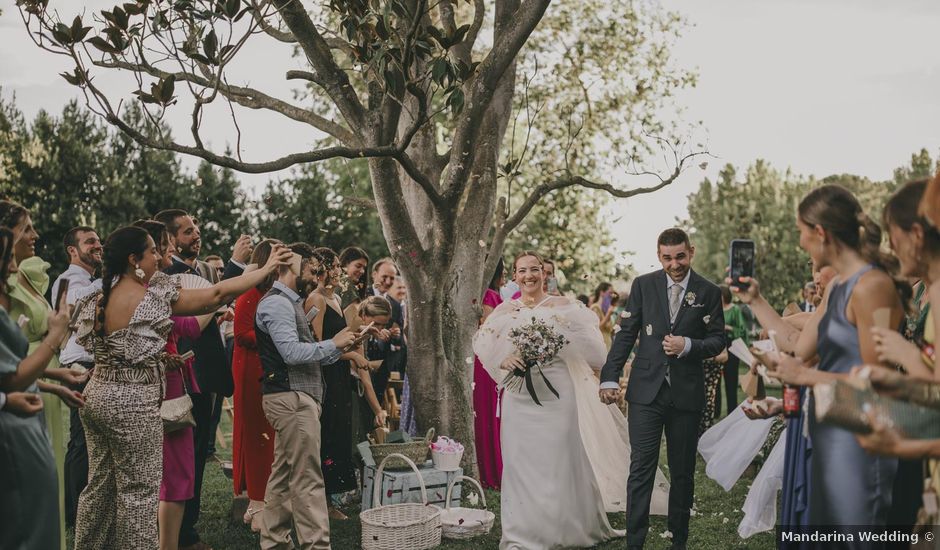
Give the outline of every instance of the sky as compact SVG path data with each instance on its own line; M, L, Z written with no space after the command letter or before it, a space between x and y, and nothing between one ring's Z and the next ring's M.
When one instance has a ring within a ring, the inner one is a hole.
M678 64L698 71L698 86L679 93L677 103L683 107L679 121L702 121L709 151L715 156L704 171L695 162L672 186L656 193L612 202L609 209L619 220L611 226L618 251L642 273L656 267L655 236L685 215L687 198L705 177L713 178L726 162L743 168L761 157L777 168L820 177L836 173L854 173L877 180L886 179L916 151L926 147L935 157L940 151L940 54L934 38L940 25L940 2L925 0L661 0L664 7L680 12L690 24L672 51ZM64 61L33 46L13 5L6 5L0 19L0 84L6 97L15 92L17 105L30 119L41 107L55 113L78 92L57 75L68 67ZM272 158L286 149L301 150L319 136L304 126L249 113L239 119L245 137L241 146L250 158L258 160ZM247 51L234 71L246 82L282 83L285 69L302 68L283 45L264 40L266 47ZM209 115L204 124L209 143L235 143L230 120L222 112ZM240 176L249 187L258 191L270 176ZM276 84L276 96L290 98L290 88L285 84ZM97 0L81 4L92 10L114 4ZM185 119L171 119L181 133L187 126Z

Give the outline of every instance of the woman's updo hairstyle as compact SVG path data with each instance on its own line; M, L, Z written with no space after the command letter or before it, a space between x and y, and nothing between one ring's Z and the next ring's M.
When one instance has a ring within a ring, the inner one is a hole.
M894 278L899 268L898 260L893 256L885 253L881 248L882 234L881 227L867 215L854 195L847 188L831 184L818 187L809 192L801 201L798 207L798 215L801 221L811 227L820 226L834 239L844 246L859 253L865 261L874 265ZM910 286L905 282L895 278L895 285L902 299L902 303L907 304L911 294Z
M4 227L12 231L15 227L21 223L24 217L30 214L28 209L18 203L5 199L0 201L0 227Z
M330 271L338 260L338 257L335 251L327 247L319 247L313 250L313 258L320 264L315 270L316 275L319 276L324 274Z
M923 231L924 239L920 252L924 255L927 261L936 258L940 258L940 231L918 210L924 197L928 182L927 180L920 180L905 184L892 195L884 207L883 222L885 226L892 225L897 227L906 233L911 232L915 224L920 225Z
M132 255L142 257L149 247L151 238L149 232L141 227L129 226L117 229L108 236L103 247L102 286L102 296L98 305L97 318L98 330L103 336L105 328L105 311L112 286L117 279L126 272L128 267L127 258Z

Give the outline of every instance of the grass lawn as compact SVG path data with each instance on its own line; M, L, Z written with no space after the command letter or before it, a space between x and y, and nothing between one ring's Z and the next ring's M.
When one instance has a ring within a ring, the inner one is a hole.
M772 533L763 533L742 541L737 534L737 527L744 514L740 510L752 479L743 477L729 494L704 474L704 462L699 459L696 472L694 510L695 515L691 518L689 547L696 549L774 549L774 537ZM217 550L254 549L259 547L257 535L253 534L245 524L231 521L231 482L223 474L217 463L211 462L207 465L203 493L203 505L199 529L204 540ZM445 541L441 548L449 549L486 550L499 548L499 493L487 492L488 508L496 514L497 521L490 535L466 541ZM347 521L334 521L331 526L332 546L335 550L360 548L360 526L356 509L345 509L351 519ZM666 529L666 517L653 516L646 549L668 549L670 541L660 536ZM626 545L622 538L596 547L604 550L623 549ZM621 513L609 516L615 527L624 528L625 515ZM668 476L664 444L659 462ZM219 457L227 459L229 451L219 449Z
M695 549L771 549L775 547L773 533L761 533L744 541L737 534L737 527L743 516L741 509L751 482L747 474L727 493L716 483L705 476L703 461L699 457L695 479L695 496L690 528L689 547ZM224 475L218 461L210 460L206 467L200 520L198 529L204 541L217 550L259 549L259 539L244 523L231 520L232 492L231 481ZM360 527L357 502L354 508L343 509L351 518L347 521L331 521L332 546L335 550L360 549ZM500 532L499 523L499 493L487 491L488 508L496 514L496 523L490 535L466 541L445 541L441 548L457 550L489 550L498 548ZM666 530L666 517L652 516L646 548L654 550L669 548L670 540L661 536ZM623 538L594 547L605 550L619 550L627 547ZM618 528L624 528L625 514L610 514L611 523ZM668 466L663 443L660 460L660 464L668 478ZM230 460L230 449L218 449L218 459ZM229 432L231 428L227 417L223 416L223 430ZM779 390L769 389L769 393L779 397ZM68 547L72 546L71 531L68 537ZM744 398L739 389L739 402Z

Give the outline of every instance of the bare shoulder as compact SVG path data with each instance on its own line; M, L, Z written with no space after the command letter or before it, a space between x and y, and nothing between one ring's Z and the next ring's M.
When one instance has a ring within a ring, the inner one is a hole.
M870 293L896 293L894 280L886 273L879 269L871 269L860 277L853 291L853 295L857 295L863 297Z

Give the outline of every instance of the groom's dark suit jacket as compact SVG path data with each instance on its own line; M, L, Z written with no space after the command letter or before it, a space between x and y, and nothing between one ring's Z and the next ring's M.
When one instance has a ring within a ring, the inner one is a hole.
M692 271L675 323L670 324L667 288L667 274L662 270L637 277L634 281L626 308L620 319L621 330L615 335L607 361L602 370L601 382L618 382L625 364L636 343L636 355L633 361L626 396L629 402L644 405L652 404L665 378L667 364L670 369L670 385L674 405L677 409L698 411L704 407L705 398L703 360L719 354L725 347L724 321L720 290L716 285ZM690 352L681 358L666 355L662 347L662 342L667 334L691 338Z

